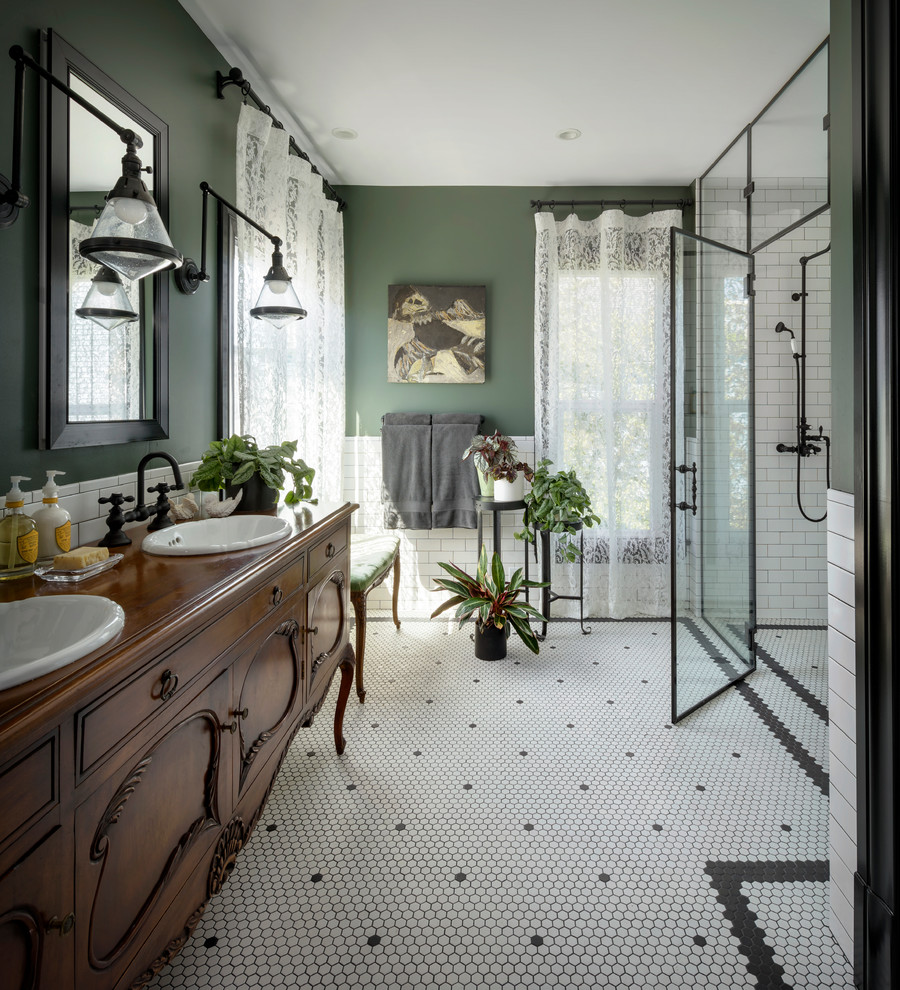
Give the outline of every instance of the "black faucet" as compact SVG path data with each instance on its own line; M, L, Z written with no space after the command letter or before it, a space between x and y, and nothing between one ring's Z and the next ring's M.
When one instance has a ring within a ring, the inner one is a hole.
M108 534L98 542L100 546L112 547L129 545L132 541L123 531L123 527L126 522L143 521L152 516L156 517L147 529L154 531L170 527L175 524L168 516L170 504L167 498L167 493L184 487L178 464L171 455L163 451L157 451L146 454L140 461L137 472L137 489L140 500L133 510L123 512L121 506L125 503L134 501L134 496L125 496L121 493L113 493L107 498L99 498L100 504L111 504L107 520ZM174 474L175 486L170 486L163 481L147 489L148 493L157 492L157 502L152 506L147 506L143 501L145 478L145 467L153 458L162 458L170 464Z

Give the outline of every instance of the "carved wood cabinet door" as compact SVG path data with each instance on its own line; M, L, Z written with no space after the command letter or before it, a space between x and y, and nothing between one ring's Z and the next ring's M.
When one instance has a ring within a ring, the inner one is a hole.
M138 744L116 773L76 810L76 886L78 891L76 939L76 977L79 990L112 987L125 970L147 934L162 916L168 903L215 842L231 811L230 723L231 671L225 671L170 719L164 731Z
M314 707L315 711L319 708L340 654L347 641L348 631L347 611L348 605L348 593L345 576L346 566L346 553L335 562L335 568L307 594L307 608L309 617L308 662L310 666L309 691L311 695L321 694Z
M238 793L243 794L284 734L291 722L290 716L305 704L307 680L304 668L302 643L305 635L305 618L302 595L295 595L267 620L269 627L267 633L255 639L252 646L234 662L236 707L233 712L239 740Z
M57 990L73 985L74 933L75 920L71 863L71 842L61 829L57 828L23 859L0 877L0 985L6 990Z

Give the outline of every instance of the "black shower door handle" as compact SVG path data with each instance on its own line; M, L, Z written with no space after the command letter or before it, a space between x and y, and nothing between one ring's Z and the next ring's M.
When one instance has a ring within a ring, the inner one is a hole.
M696 515L697 509L697 466L695 461L689 468L687 464L681 464L676 467L676 471L683 474L692 473L692 503L688 503L684 501L679 502L676 507L683 511L691 510L692 515Z

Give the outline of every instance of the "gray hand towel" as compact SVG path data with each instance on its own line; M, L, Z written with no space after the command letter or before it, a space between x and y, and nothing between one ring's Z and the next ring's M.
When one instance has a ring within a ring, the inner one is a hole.
M432 525L431 434L431 414L384 414L382 433L382 498L385 529L430 529Z
M387 413L382 416L382 426L430 426L432 422L432 414L405 413Z
M432 528L476 528L477 520L474 499L479 493L476 470L471 459L463 461L462 455L474 435L480 432L483 422L483 415L446 413L432 415Z

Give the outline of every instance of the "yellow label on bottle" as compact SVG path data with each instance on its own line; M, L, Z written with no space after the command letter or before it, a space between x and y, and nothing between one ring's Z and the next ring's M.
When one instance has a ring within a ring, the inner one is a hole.
M27 563L35 563L38 555L38 533L35 528L29 532L18 536L16 542L18 555Z
M71 523L69 519L63 524L55 529L55 537L56 543L59 549L64 552L68 552L71 548Z

